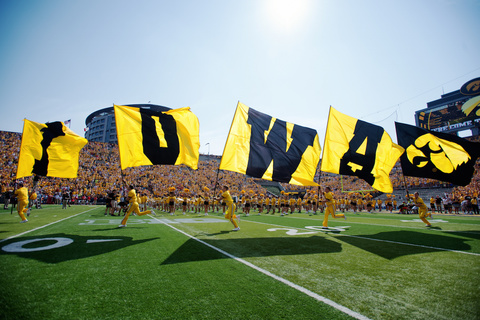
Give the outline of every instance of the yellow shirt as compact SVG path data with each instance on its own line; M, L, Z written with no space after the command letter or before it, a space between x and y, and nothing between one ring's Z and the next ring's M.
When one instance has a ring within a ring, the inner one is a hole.
M224 201L229 207L232 203L233 205L233 200L228 190L222 193L223 202Z
M332 206L334 205L333 195L332 192L324 192L324 196L326 200L326 204Z
M419 198L414 198L413 200L416 206L423 209L427 209L427 208L422 198L418 197Z
M28 201L28 189L25 187L21 187L15 191L15 196L16 196L18 201Z

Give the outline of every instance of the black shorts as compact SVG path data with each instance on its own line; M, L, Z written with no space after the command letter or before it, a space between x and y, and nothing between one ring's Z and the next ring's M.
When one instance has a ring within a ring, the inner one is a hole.
M170 206L173 206L174 204L173 200L172 202L171 200L169 203Z
M204 205L209 205L209 202L208 201L204 201Z

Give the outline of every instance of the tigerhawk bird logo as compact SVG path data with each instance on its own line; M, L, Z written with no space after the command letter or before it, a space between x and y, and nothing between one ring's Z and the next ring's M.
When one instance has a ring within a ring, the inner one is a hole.
M451 173L458 168L458 166L469 161L470 157L461 145L447 140L441 139L429 133L421 136L416 139L413 145L411 145L407 148L406 153L409 161L418 168L422 168L426 166L431 162L435 168L440 171L447 174Z
M473 111L476 109L475 115L480 116L480 94L479 96L472 98L465 102L462 106L462 110L465 114L467 116Z

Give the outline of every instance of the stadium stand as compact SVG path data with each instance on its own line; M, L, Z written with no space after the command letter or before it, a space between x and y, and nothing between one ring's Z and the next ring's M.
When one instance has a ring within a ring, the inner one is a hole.
M278 196L284 190L298 195L306 192L317 194L317 187L306 187L254 179L238 173L227 171L218 171L220 157L212 155L201 155L197 171L184 166L144 166L120 170L118 146L112 143L90 142L80 152L78 179L68 179L43 177L39 180L36 190L43 203L59 203L62 190L70 190L74 203L102 203L106 194L112 190L120 191L126 186L132 184L151 199L159 199L168 193L169 188L174 187L178 195L188 188L188 196L205 195L205 188L210 189L209 197L213 191L220 192L220 187L214 188L217 180L219 185L228 184L232 195L253 194L262 194ZM468 196L477 197L480 184L480 164L477 160L475 174L468 186L460 187L430 179L403 176L398 161L390 175L397 201L401 202L405 195L405 186L410 193L418 191L427 204L431 197L450 195L452 199L457 198L461 201ZM385 202L387 195L373 190L370 185L357 177L343 176L327 173L320 173L320 164L314 181L319 181L322 187L330 187L335 194L336 199L352 198L352 196L363 197L368 194ZM4 202L4 194L15 187L15 177L22 134L0 131L0 147L2 151L0 178L2 197L0 201ZM33 184L33 177L21 179L31 188ZM477 136L474 141L480 140Z

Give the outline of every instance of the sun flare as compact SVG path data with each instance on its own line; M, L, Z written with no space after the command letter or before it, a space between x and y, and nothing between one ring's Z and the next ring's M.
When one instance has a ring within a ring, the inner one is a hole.
M306 18L311 8L312 0L265 0L265 6L269 22L273 25L273 27L282 31L291 32L298 28Z

